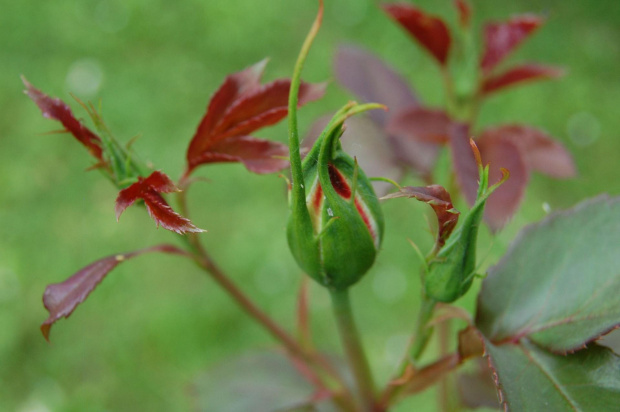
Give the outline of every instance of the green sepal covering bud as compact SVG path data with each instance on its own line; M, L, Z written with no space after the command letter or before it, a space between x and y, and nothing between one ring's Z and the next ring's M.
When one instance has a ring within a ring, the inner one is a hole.
M478 230L484 214L484 208L487 200L494 190L507 180L509 175L507 170L502 169L503 177L501 181L488 188L489 166L483 167L477 149L472 140L472 147L475 153L479 169L480 181L476 201L458 229L452 233L445 245L441 248L434 259L429 263L425 279L425 292L428 297L437 301L449 303L454 301L464 295L470 288L475 275L476 265L476 251Z
M384 225L382 212L376 195L369 180L353 158L343 151L339 139L342 134L345 119L357 113L383 106L373 104L361 105L350 103L338 112L330 122L302 163L303 183L293 180L293 185L300 185L304 196L296 196L294 186L290 198L291 215L288 222L287 231L289 246L293 255L300 266L307 274L322 285L337 290L344 290L358 281L373 264L382 239Z

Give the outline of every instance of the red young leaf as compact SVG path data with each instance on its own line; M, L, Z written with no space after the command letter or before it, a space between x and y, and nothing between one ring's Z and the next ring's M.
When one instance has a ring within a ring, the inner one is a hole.
M259 173L269 173L286 167L286 163L272 157L275 155L280 156L284 146L248 137L249 134L261 128L277 123L287 115L288 96L291 80L282 79L261 86L259 81L267 61L263 61L251 67L227 77L213 97L203 118L189 146L187 154L188 166L186 175L199 165L216 162L242 162L247 166L259 162L269 167L259 166L249 170ZM302 83L299 92L299 105L318 99L324 94L325 85ZM236 139L234 143L224 144L229 139ZM250 147L245 149L241 143L247 143ZM224 152L217 150L226 148Z
M174 192L179 190L170 179L167 175L159 171L155 171L147 178L138 177L138 181L130 186L120 191L116 201L115 211L118 220L123 211L137 200L142 199L150 215L159 227L159 224L166 229L172 231L182 234L186 232L203 232L204 230L197 228L190 220L183 217L177 213L170 207L159 193L167 193Z
M248 136L230 137L213 145L213 151L205 152L205 156L212 156L207 162L242 162L249 171L260 174L273 173L288 167L288 147L284 144L255 138Z
M479 141L484 142L496 139L505 139L509 140L518 147L524 160L528 170L540 172L555 178L568 178L576 175L576 170L574 162L569 152L558 142L541 130L528 126L512 124L487 129L481 133Z
M44 117L50 118L61 122L67 132L71 133L74 137L84 145L94 157L98 159L100 163L104 163L100 138L75 118L70 109L64 102L57 98L53 98L43 93L30 84L23 76L22 80L26 88L25 93L31 98L40 109Z
M382 6L389 15L406 29L409 34L413 37L436 58L439 63L444 66L446 65L451 42L451 38L450 33L446 25L440 18L432 16L413 6L406 4L386 4Z
M118 264L126 260L145 253L158 252L185 255L187 253L173 246L164 244L128 253L109 256L95 262L82 269L63 282L55 284L48 285L43 296L43 302L50 315L41 326L41 330L46 340L49 340L49 335L51 327L56 321L63 317L68 318L79 304L83 302L108 273L112 271Z
M511 52L536 29L543 24L544 19L534 15L523 15L516 16L505 22L493 23L486 25L484 32L485 50L481 62L481 67L484 72L489 72Z
M459 22L461 26L465 28L469 27L471 19L471 6L464 0L455 0L454 3L457 9L459 17Z
M414 140L428 143L443 144L448 141L448 135L451 121L445 111L421 107L416 107L399 113L392 118L388 124L387 131L392 134L409 137Z
M512 68L501 74L492 76L487 76L484 80L481 86L481 91L483 95L487 95L504 88L520 84L526 82L556 78L564 75L564 70L556 67L533 64L524 64Z
M386 199L402 197L415 198L420 201L427 203L432 207L437 217L438 227L437 248L441 248L456 226L460 213L454 207L450 196L446 189L439 185L432 185L424 187L402 187L399 192L393 193L382 198Z

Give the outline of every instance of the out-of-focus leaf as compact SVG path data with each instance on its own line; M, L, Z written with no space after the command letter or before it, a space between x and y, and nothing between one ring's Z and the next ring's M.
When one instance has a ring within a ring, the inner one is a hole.
M331 412L336 410L329 401L324 399L326 395L317 392L311 383L296 366L292 364L290 359L278 352L263 352L248 355L219 364L203 373L196 378L192 386L192 392L195 397L194 403L197 411L209 412L214 411L222 412L255 411L259 412L304 410L305 406L321 412Z
M438 151L438 146L433 143L428 143L412 138L410 134L389 134L385 129L392 118L403 111L418 107L419 103L407 82L385 63L366 51L353 47L346 46L339 49L335 59L335 71L339 82L363 100L370 103L375 102L384 104L388 106L388 112L376 110L367 114L376 123L379 130L373 129L382 136L387 137L392 153L391 158L394 164L392 166L402 165L412 168L424 176L428 175L433 168ZM386 173L379 175L389 177Z
M478 189L478 184L479 170L470 144L469 125L462 123L454 122L449 129L449 145L453 168L460 188L466 199L471 206L475 203Z
M459 24L464 28L468 28L470 24L471 18L471 7L467 1L463 0L454 0L454 4L457 10L459 18Z
M447 142L451 121L445 111L438 109L433 109L422 107L415 107L400 112L391 118L387 128L388 133L395 135L402 136L428 143L443 144Z
M480 136L480 143L498 139L505 139L509 140L519 148L522 156L529 170L540 172L555 178L566 178L575 176L576 170L572 157L568 151L558 142L553 139L543 131L529 126L519 125L502 125L502 126L486 129Z
M104 163L100 137L83 125L81 121L77 120L72 113L68 105L58 98L53 98L45 94L30 84L25 77L21 77L26 88L25 92L31 100L32 99L42 112L43 116L61 122L67 132L71 133L78 141L84 145L87 149L100 163Z
M569 210L551 215L539 223L524 228L500 263L490 269L479 296L476 324L488 340L494 343L513 342L526 337L541 346L558 353L564 353L576 350L620 324L620 301L617 297L620 284L620 198L600 197L584 202Z
M204 230L197 228L190 220L185 218L177 213L169 206L160 193L169 193L179 191L167 175L160 171L156 171L146 178L138 177L138 181L130 186L120 191L116 200L116 204L115 208L117 220L125 209L133 204L136 200L143 199L148 212L158 226L160 225L166 229L182 234L186 232L203 232Z
M403 174L392 150L385 132L374 122L366 117L359 116L349 118L346 123L343 134L340 141L345 152L357 159L358 164L368 177L385 177L398 181ZM303 142L303 147L310 149L332 117L328 115L320 118L312 125ZM379 196L392 189L383 182L373 182L373 187ZM379 109L368 113L379 112Z
M500 230L510 219L518 209L522 200L529 179L529 175L526 163L518 146L510 139L499 136L493 139L480 139L476 141L478 145L484 164L489 164L490 168L489 178L491 183L499 181L502 177L501 168L507 169L510 174L510 178L489 197L485 210L484 218L492 231Z
M99 260L87 266L79 271L63 282L47 286L43 296L43 302L50 315L41 326L41 330L45 338L49 341L49 336L50 330L53 324L62 317L67 318L71 315L77 306L84 301L109 272L110 272L119 264L129 259L145 253L156 252L169 253L183 255L187 253L173 246L164 244L128 253L109 256Z
M334 58L334 70L338 82L365 102L370 103L380 103L388 106L388 111L376 110L368 112L368 116L372 119L381 127L386 127L389 118L406 109L418 106L419 101L412 91L407 81L384 62L365 50L351 46L340 46Z
M501 168L507 169L510 174L510 178L490 196L486 204L484 218L491 230L498 230L504 226L517 210L521 201L529 176L525 162L517 145L509 139L497 136L497 138L476 140L484 164L490 165L489 180L492 185L502 179ZM475 203L478 186L478 169L469 142L469 128L466 124L456 123L450 129L450 148L454 170L461 190L470 205Z
M473 370L459 375L457 379L457 384L460 400L462 405L473 409L477 412L482 412L480 408L484 408L485 411L489 410L485 408L493 408L495 412L499 410L499 404L496 387L493 379L492 372L488 365L488 360L482 357L471 361L468 364L473 366Z
M446 65L451 44L451 37L447 26L440 18L430 15L419 9L409 4L384 4L382 8L396 21L414 38L443 66Z
M512 68L502 73L485 77L481 86L481 94L488 95L508 87L515 86L527 82L550 79L561 77L565 73L563 69L557 67L535 64L524 64Z
M286 167L286 163L273 158L287 152L286 146L280 143L264 141L247 136L260 128L275 124L287 116L288 95L291 81L285 78L260 86L260 79L267 61L262 61L242 71L229 76L214 95L202 120L189 146L187 153L188 164L186 175L199 165L217 162L243 162L249 170L258 173L271 173ZM324 94L326 84L314 84L302 83L299 92L299 105L318 99Z
M521 15L512 18L505 22L498 22L487 24L484 30L484 53L481 62L481 67L485 73L490 71L525 40L535 30L544 23L544 19L538 16L532 15Z
M449 193L441 185L431 185L424 187L404 187L398 192L382 197L386 199L402 197L415 198L420 201L427 203L432 207L436 215L438 224L438 231L437 244L438 248L443 246L457 224L460 213L454 207Z
M498 346L486 341L486 348L490 366L494 371L494 377L501 403L505 411L551 411L558 412L569 411L588 412L617 410L620 403L620 358L610 350L594 344L585 349L566 356L552 354L525 340L518 345L509 344Z

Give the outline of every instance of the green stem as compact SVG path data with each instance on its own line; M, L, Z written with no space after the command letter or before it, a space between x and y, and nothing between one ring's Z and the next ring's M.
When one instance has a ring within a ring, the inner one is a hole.
M181 237L192 253L195 261L217 284L225 290L228 294L241 308L247 314L262 326L277 340L282 344L291 355L309 366L311 372L318 368L329 376L332 382L336 382L340 389L330 390L334 395L334 400L343 410L348 411L354 410L351 405L352 401L341 376L335 369L332 364L319 354L306 350L290 335L284 330L272 319L252 302L222 270L217 266L200 241L197 233L188 233ZM183 186L185 190L178 193L177 199L180 211L185 217L189 216L186 197L187 186ZM324 382L319 377L315 376L317 382Z
M336 319L343 347L355 379L360 398L363 403L362 410L368 412L376 411L374 383L366 356L363 349L357 328L354 321L349 297L348 290L330 290L331 294L334 314Z
M301 74L303 67L311 46L319 30L322 21L323 9L323 5L322 0L320 0L320 6L315 20L302 46L294 68L289 94L288 115L289 141L289 152L292 178L291 201L293 206L302 205L305 207L305 190L303 186L304 179L303 178L302 166L297 118L298 94L301 82Z
M410 352L410 356L413 362L418 361L424 350L432 334L432 328L429 328L427 324L430 320L437 302L432 299L430 299L424 295L422 299L421 307L419 312L411 348Z

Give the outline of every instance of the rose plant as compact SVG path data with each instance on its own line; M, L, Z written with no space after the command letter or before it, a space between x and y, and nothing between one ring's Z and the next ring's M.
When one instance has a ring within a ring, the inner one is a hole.
M91 169L101 172L119 191L114 205L117 220L130 205L144 206L156 225L175 233L174 244L162 244L104 257L82 268L65 281L47 286L42 299L49 315L40 328L46 340L58 319L69 317L111 271L124 261L149 253L165 253L193 260L255 321L274 337L284 350L234 361L237 374L216 371L197 390L203 410L312 410L393 411L401 401L438 383L443 389L457 388L453 376L462 365L474 365L491 378L497 392L496 407L517 411L614 411L620 404L620 360L617 354L595 341L620 325L620 300L615 289L620 283L620 264L616 245L620 244L620 199L602 195L522 229L503 258L484 273L480 267L478 232L485 223L493 233L501 229L518 208L532 170L558 178L572 177L577 171L567 150L542 130L528 125L508 124L477 130L476 123L479 107L489 95L526 82L559 77L563 70L530 62L502 70L500 63L545 21L540 16L524 15L484 26L482 54L477 54L469 3L457 0L458 25L452 29L444 20L409 4L383 4L380 8L426 50L442 74L446 93L446 108L425 107L399 74L379 59L356 47L341 48L335 58L337 80L365 102L347 102L316 130L302 149L297 121L297 109L324 96L327 84L302 82L302 70L323 18L323 2L301 50L291 78L260 84L266 60L229 75L211 97L207 110L188 145L185 170L177 182L146 164L129 144L123 146L108 129L95 105L78 101L94 123L94 132L76 117L67 104L42 92L23 78L27 93L45 116L58 122L85 147L94 160ZM266 174L287 169L289 216L284 224L291 254L303 272L330 295L346 362L324 353L311 338L305 285L299 295L298 317L302 333L297 338L260 309L217 264L200 239L208 235L191 220L187 192L198 180L192 174L198 167L223 163L240 162L251 173ZM350 301L350 291L372 267L386 235L382 201L410 197L429 204L434 214L434 245L425 253L415 244L406 252L419 256L421 266L410 269L421 281L421 304L403 360L389 381L377 384L365 352ZM340 138L355 140L359 127L376 132L374 144L390 147L392 155L383 161L399 172L392 177L369 177L360 165L366 162L346 153ZM253 132L288 118L288 145L251 136ZM470 314L453 303L470 292L474 282L482 282L475 314ZM438 328L445 339L458 342L456 351L429 354L429 341ZM465 398L440 392L438 407L450 411L466 404ZM408 170L425 185L401 187L398 182ZM392 184L392 192L379 199L375 183ZM447 152L450 160L448 172L436 160ZM460 211L455 205L461 195L470 206ZM456 330L454 319L466 326ZM225 397L234 387L240 393ZM459 390L471 390L466 381Z

